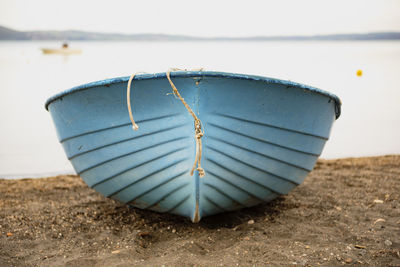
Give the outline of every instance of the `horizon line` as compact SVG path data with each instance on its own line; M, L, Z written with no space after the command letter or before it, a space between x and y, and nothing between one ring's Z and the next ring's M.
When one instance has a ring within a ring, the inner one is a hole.
M0 25L0 33L7 37L0 36L0 40L60 40L66 38L73 40L118 40L128 40L131 38L136 38L136 40L142 40L146 39L151 40L179 40L183 41L188 40L198 41L229 40L233 41L248 40L304 40L330 40L344 40L348 39L353 40L372 40L376 39L387 40L400 40L400 31L381 31L350 33L333 33L325 34L321 33L305 35L260 35L238 36L223 36L219 35L215 36L201 36L181 34L158 33L154 32L136 33L128 33L106 32L92 31L72 29L64 30L38 30L22 31ZM66 35L71 34L79 34L82 36L70 36L56 36L53 34L62 34Z

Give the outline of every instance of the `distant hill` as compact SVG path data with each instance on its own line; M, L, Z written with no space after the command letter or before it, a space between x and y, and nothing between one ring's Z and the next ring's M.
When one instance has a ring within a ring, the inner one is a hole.
M56 41L80 40L107 41L105 40L116 41L171 41L334 41L375 40L400 40L400 32L380 32L361 34L341 34L325 35L303 36L264 36L242 37L200 37L180 35L154 34L126 34L104 33L90 32L70 30L68 31L18 31L8 28L0 26L0 40L58 40Z

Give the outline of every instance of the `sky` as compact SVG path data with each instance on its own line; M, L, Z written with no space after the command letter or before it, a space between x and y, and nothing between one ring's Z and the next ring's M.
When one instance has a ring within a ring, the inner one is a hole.
M345 33L361 33L381 31L400 31L400 0L278 0L274 1L266 0L232 0L228 1L224 0L170 0L166 1L144 0L139 1L133 0L67 0L0 0L0 25L23 31L34 30L79 30L116 33L154 33L177 34L213 37L211 36L304 35Z

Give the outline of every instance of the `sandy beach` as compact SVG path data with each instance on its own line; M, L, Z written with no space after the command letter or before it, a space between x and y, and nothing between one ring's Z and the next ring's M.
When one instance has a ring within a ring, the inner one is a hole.
M185 218L136 209L105 198L91 189L77 176L62 176L38 179L6 180L0 178L0 266L296 266L339 266L346 265L369 266L400 266L400 155L392 156L330 160L320 160L304 183L287 195L265 204L235 212L205 218L196 225Z

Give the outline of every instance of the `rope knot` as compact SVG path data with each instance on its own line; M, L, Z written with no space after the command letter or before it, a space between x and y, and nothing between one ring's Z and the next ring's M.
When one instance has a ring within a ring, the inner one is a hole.
M200 121L196 121L195 124L195 135L197 139L199 139L203 137L204 133L202 130Z
M205 172L203 168L199 167L195 170L197 170L199 174L199 177L201 177L205 176Z

